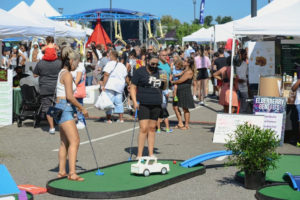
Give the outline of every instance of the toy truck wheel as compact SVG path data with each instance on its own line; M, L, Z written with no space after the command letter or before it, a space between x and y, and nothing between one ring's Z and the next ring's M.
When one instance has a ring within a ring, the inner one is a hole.
M161 174L165 175L167 172L167 170L164 166L161 170Z
M143 173L145 177L148 177L150 175L150 171L147 169L145 169Z

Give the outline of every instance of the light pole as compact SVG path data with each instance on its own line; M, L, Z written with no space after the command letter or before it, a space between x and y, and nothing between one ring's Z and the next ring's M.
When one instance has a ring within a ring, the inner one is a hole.
M112 25L113 21L112 23L112 17L110 20L110 36L111 42L113 40L112 37L112 29L113 23ZM112 14L112 0L110 0L110 14Z
M194 22L196 19L196 0L193 0L194 10Z
M252 18L257 16L257 0L251 0L251 16Z

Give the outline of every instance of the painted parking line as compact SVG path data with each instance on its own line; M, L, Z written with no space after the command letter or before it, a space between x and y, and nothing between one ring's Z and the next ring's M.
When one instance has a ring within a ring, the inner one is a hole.
M216 158L215 161L221 161L225 160L228 156L223 156Z
M97 138L91 140L91 142L94 142L107 139L113 137L127 133L134 130L133 129L133 128L132 128L118 132L110 134L109 135ZM199 106L195 108L190 110L190 112L197 110L201 108L205 108L203 106ZM89 143L89 140L83 142L81 142L80 145L84 145ZM172 115L170 115L169 118L172 118L177 116L174 114ZM56 152L60 150L58 149L55 149L51 151ZM140 127L138 126L136 127L135 128L136 129L137 129Z

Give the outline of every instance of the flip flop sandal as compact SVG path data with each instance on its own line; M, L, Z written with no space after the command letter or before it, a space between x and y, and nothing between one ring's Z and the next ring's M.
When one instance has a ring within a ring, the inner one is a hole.
M66 177L68 175L66 173L62 174L63 173L58 173L57 177L60 178Z
M84 181L84 178L81 177L77 175L77 177L76 178L72 178L72 175L76 175L74 172L73 174L69 174L67 178L69 179L67 180L75 181L79 181L80 182Z
M181 125L177 125L173 128L176 129L180 129L184 127L184 125L180 126Z

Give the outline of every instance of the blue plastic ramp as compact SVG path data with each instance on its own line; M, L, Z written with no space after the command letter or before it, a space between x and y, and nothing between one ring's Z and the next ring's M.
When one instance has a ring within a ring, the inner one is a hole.
M293 176L291 173L287 172L286 172L284 176L289 178L290 179L294 190L300 191L300 176Z
M9 172L5 166L0 164L0 197L3 196L7 196L17 194L21 193L17 186L15 182Z
M194 166L207 160L209 160L217 157L229 155L232 155L232 151L229 151L223 150L221 151L217 151L204 154L194 157L185 161L180 164L181 166L187 168L194 167Z

